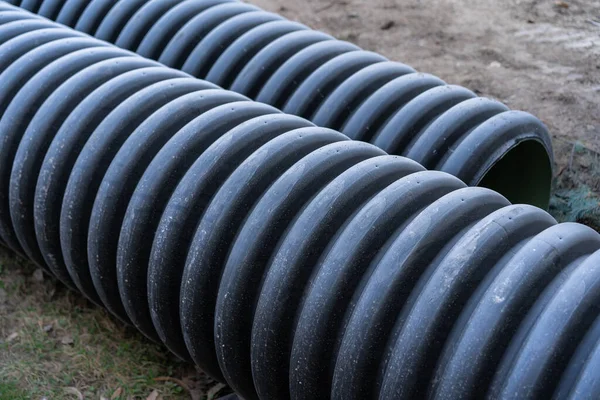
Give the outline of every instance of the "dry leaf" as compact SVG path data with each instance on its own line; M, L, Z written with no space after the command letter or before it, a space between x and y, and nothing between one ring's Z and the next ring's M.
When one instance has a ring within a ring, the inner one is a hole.
M220 391L226 387L226 385L222 383L219 383L211 388L207 393L207 399L209 400L213 400L215 397Z
M83 395L77 388L73 387L67 387L65 388L64 389L65 393L70 394L77 396L78 400L82 400L84 399Z
M111 397L111 400L115 400L121 396L122 394L123 390L120 386L119 388L115 390Z
M157 400L159 395L158 391L157 390L153 390L151 394L148 396L146 400Z
M15 340L19 335L17 332L15 332L11 334L7 337L6 342L11 342Z
M569 3L568 3L564 1L556 1L555 4L556 6L561 8L565 8L565 9L570 7Z
M170 377L158 377L153 379L155 380L153 381L160 382L173 382L183 388L186 392L191 393L191 391L187 384L181 380L176 378Z

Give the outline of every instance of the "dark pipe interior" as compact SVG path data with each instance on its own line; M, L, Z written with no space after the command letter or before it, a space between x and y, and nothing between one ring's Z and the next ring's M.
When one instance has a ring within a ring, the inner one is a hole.
M551 190L552 168L548 155L544 147L539 141L529 140L521 143L511 149L488 171L478 185L492 189L502 194L514 204L531 204L546 210L548 209Z

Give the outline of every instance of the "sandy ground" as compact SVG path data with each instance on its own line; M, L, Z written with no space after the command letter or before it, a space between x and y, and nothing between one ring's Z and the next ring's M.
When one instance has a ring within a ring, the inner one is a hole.
M597 154L600 150L600 0L575 0L566 2L550 0L322 0L251 0L249 2L335 36L355 43L366 49L381 53L390 59L408 64L422 71L437 75L449 83L463 85L481 95L498 99L513 108L528 111L543 120L553 135L558 176L571 167L570 179L558 181L559 186L574 186L573 179L600 193L600 168Z

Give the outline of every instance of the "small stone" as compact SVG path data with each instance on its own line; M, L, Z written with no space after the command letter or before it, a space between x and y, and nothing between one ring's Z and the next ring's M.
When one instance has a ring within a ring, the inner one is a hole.
M53 324L49 324L44 326L42 327L44 328L42 328L44 332L48 333L52 331L53 329Z
M502 64L501 63L497 61L494 61L489 64L489 68L501 68L502 66Z
M64 335L60 340L63 345L73 345L74 341L71 335Z
M41 269L36 269L32 276L32 280L37 283L40 283L44 281L44 277L43 272Z

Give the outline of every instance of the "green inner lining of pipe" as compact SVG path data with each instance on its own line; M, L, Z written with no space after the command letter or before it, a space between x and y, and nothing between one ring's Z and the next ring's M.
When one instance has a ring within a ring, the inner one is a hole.
M529 204L548 210L552 181L552 167L547 152L542 144L534 140L527 140L512 148L487 172L479 184L480 186L495 190L503 195L514 204Z

